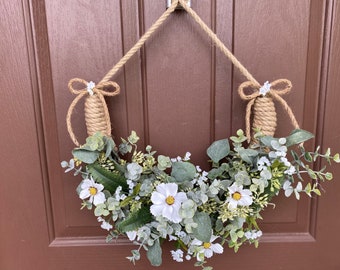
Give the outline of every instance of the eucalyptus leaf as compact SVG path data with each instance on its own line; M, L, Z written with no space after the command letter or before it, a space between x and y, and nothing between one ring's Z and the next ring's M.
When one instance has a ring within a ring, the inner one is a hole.
M219 161L227 156L229 156L228 155L230 151L230 147L229 143L227 139L224 139L213 142L207 149L207 154L214 163L218 163Z
M115 143L111 137L104 137L106 148L105 156L106 158L109 157L115 146Z
M212 232L212 226L210 217L208 213L202 212L196 212L196 213L193 218L194 222L197 223L198 226L197 227L192 229L194 237L201 241L209 243L211 238Z
M327 172L325 175L326 180L332 180L333 178L333 174L331 172Z
M314 137L315 136L311 133L307 131L301 129L297 129L293 131L287 138L286 146L288 147L297 144L299 144L308 140Z
M85 163L90 164L94 163L98 158L100 153L98 151L94 151L78 148L77 148L73 150L72 153L75 158Z
M149 247L148 248L147 253L147 257L151 264L151 265L156 266L160 266L162 263L162 251L159 240L158 238L157 240L155 240L153 245Z
M157 158L158 166L157 164L158 168L158 169L163 170L167 169L165 168L170 168L171 166L171 161L169 157L163 155L159 155Z
M255 157L257 157L258 153L256 150L250 149L241 149L237 152L240 154L241 159L248 163L248 164L252 164Z
M136 144L139 140L140 138L138 137L136 132L134 131L132 131L130 136L128 137L128 141L132 144Z
M190 181L195 178L196 172L196 167L192 164L188 162L184 162L180 161L178 162L174 162L172 165L171 177L175 178L176 182L181 182Z
M277 139L271 136L262 136L264 137L260 137L260 140L262 144L268 147L271 147L271 143L273 140L277 140Z

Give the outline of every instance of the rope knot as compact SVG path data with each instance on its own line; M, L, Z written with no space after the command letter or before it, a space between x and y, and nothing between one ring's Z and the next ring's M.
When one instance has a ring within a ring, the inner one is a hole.
M104 96L117 96L120 92L120 88L117 83L112 81L102 82L96 85L93 81L88 82L82 79L74 78L68 82L68 87L71 93L78 95L71 104L67 113L67 128L70 136L75 145L80 146L73 131L71 123L71 118L74 108L78 102L82 97L86 96L84 109L85 113L85 121L87 129L87 134L90 136L97 132L100 132L107 136L111 136L111 127L110 118L107 106L105 101ZM74 84L80 85L81 89L76 89ZM113 88L115 91L110 91L104 90L108 88Z
M288 114L292 123L295 128L300 128L291 109L286 102L281 96L290 92L293 84L288 80L284 79L279 79L271 83L265 82L263 86L260 86L251 81L247 81L241 84L238 89L241 99L249 101L246 108L246 134L249 143L251 139L251 126L250 121L252 110L253 112L253 129L260 129L264 135L274 136L277 124L276 112L273 99L277 101L281 104ZM245 94L245 89L250 88L254 91L249 94Z

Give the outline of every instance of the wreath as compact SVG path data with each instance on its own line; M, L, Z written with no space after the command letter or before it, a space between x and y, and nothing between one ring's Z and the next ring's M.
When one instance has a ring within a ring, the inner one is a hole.
M170 7L140 40L97 85L81 79L72 79L68 85L71 92L78 95L72 103L67 114L67 126L71 138L77 146L72 152L72 160L60 162L66 173L71 171L83 178L76 191L82 201L82 208L92 209L101 227L109 232L106 241L111 241L123 234L137 246L127 258L134 263L140 259L140 250L144 249L151 264L158 267L162 262L162 242L167 241L174 242L174 247L170 254L175 261L196 260L195 265L207 270L213 268L205 265L206 259L223 252L225 246L238 250L242 244L249 243L258 246L262 232L257 223L263 209L274 204L270 201L282 191L286 197L293 195L299 200L301 192L311 197L315 194L320 196L320 182L333 179L332 173L326 171L325 167L319 170L314 169L313 164L319 157L329 162L340 162L339 154L332 155L329 148L322 154L319 147L314 151L307 151L302 144L313 137L312 133L300 129L291 110L281 95L289 92L292 84L287 80L280 80L260 85L183 0L176 0ZM109 115L104 96L116 96L120 91L118 84L109 80L144 43L150 36L175 9L179 3L188 12L215 43L249 80L239 86L240 97L248 102L246 113L246 132L239 130L235 136L213 142L206 151L211 167L210 171L205 171L190 161L190 152L174 158L157 154L150 144L140 151L137 146L139 138L135 131L118 143L111 138L111 127ZM88 135L85 145L79 144L72 130L71 119L73 109L82 97L86 97L85 106L85 117ZM274 100L280 103L288 114L294 127L290 136L275 139L276 116ZM245 88L252 88L253 94L245 95ZM84 88L80 90L75 89L75 84L83 84ZM304 174L310 180L303 184Z

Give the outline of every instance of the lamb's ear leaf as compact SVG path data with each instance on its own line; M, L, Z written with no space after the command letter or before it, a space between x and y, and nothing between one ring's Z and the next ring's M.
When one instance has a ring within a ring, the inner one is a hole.
M160 266L162 263L162 250L161 248L159 239L155 240L153 245L149 247L148 248L147 253L147 257L149 260L151 264L151 265L156 266Z

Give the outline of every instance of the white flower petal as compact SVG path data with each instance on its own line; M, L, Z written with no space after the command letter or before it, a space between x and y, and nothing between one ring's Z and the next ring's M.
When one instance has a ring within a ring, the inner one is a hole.
M153 205L150 207L150 211L152 214L153 215L156 217L162 215L162 211L163 211L164 206L163 204L161 205Z
M166 185L166 194L165 194L168 198L168 196L172 196L175 197L177 193L178 187L176 183L169 183L167 184Z
M163 184L159 184L156 188L157 192L161 193L162 194L167 197L168 196L167 193L167 187L165 183L161 183Z
M93 186L94 182L92 179L92 181L89 179L84 179L82 185L81 184L81 189L87 189L92 186Z
M174 211L173 212L173 207L169 206L164 206L166 207L163 207L162 213L163 217L165 217L169 219L170 220L172 215Z
M101 184L96 183L92 186L95 187L97 190L97 192L101 192L104 188L105 187Z
M237 206L238 202L235 200L231 199L228 205L228 209L233 209L237 208Z
M105 194L102 192L97 193L94 197L93 202L93 203L95 206L99 204L104 203L106 201Z
M223 248L220 244L216 243L217 244L211 244L211 247L210 247L214 253L221 254L223 253Z
M247 196L242 196L242 197L238 202L239 205L247 206L251 205L253 201L251 197Z
M154 191L153 193L152 191L151 199L152 203L157 205L161 204L165 204L165 201L166 197L162 194L156 191Z
M81 190L80 194L79 192L79 197L80 199L84 199L90 197L91 195L88 188Z
M209 248L210 249L205 249L204 252L205 257L207 258L211 258L213 255L213 251Z
M195 238L192 242L191 245L198 246L202 245L203 243L203 242Z

